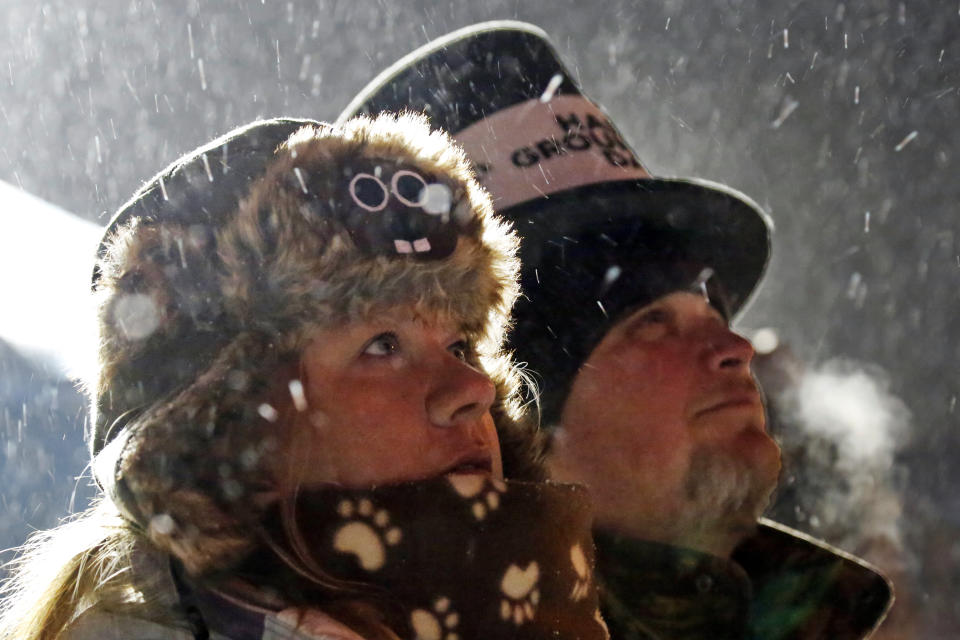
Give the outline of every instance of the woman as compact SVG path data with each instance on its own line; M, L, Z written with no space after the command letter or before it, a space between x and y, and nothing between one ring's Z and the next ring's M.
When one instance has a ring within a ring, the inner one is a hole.
M100 332L99 368L91 381L93 470L104 496L77 519L30 542L6 588L2 638L356 638L605 637L592 584L588 509L581 490L539 482L535 437L518 423L517 376L499 346L517 290L516 239L497 219L458 149L418 118L381 116L335 127L306 121L272 120L242 128L177 161L140 190L113 219L101 246L94 281Z

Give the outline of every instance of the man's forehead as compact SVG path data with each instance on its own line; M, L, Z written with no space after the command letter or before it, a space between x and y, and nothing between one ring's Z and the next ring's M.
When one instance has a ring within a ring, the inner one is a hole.
M706 290L679 290L667 293L644 305L633 310L631 317L657 306L669 306L679 310L692 309L706 309L708 313L716 316L727 322L728 320L722 311L714 304Z
M632 304L627 303L620 315L620 320L632 316L636 313L656 304L671 300L702 301L711 308L728 324L731 320L728 297L724 288L711 267L702 265L677 264L671 266L669 275L656 269L656 275L663 278L659 286L648 291L646 295L636 296Z

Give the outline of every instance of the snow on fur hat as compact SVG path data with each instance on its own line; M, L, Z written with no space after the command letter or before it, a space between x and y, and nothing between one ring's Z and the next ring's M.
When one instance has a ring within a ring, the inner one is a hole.
M499 349L517 289L516 239L513 232L493 217L488 195L478 186L461 151L442 132L431 132L423 117L405 115L355 119L337 126L302 120L269 120L238 129L175 162L144 186L114 217L102 241L94 281L100 336L99 369L90 387L93 403L92 451L95 477L125 514L196 573L223 566L251 548L250 526L259 516L257 496L270 486L265 461L275 443L268 436L279 372L296 362L305 335L313 328L366 317L380 309L403 303L453 316L476 341L498 387L499 402L508 402L517 384ZM512 406L494 407L508 465L513 449L515 477L535 475L532 438L510 420Z

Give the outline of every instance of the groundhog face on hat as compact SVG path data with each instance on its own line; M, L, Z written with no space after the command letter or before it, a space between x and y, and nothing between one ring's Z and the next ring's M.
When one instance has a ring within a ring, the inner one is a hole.
M391 256L407 255L421 259L440 259L449 256L456 247L459 234L464 232L475 218L475 213L467 204L461 189L448 181L397 160L362 159L344 169L337 200L337 216L344 225L359 248L369 254Z

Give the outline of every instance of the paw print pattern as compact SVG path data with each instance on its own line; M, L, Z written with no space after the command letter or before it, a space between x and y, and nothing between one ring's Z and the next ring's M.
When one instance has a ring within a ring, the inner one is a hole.
M459 613L450 609L451 601L445 597L440 597L435 602L432 611L421 609L415 609L411 614L411 625L415 634L415 640L460 640L455 630L459 622Z
M343 524L334 534L333 545L337 551L354 555L363 569L372 573L382 568L386 561L387 546L393 546L399 543L403 535L399 528L390 526L389 514L385 509L375 510L370 499L362 498L355 503L347 498L338 505L338 513L342 518L351 520Z
M609 630L605 621L602 615L601 609L598 607L594 613L594 618L602 630L603 632L603 637L609 640L610 636Z
M501 601L501 618L506 621L512 620L518 626L533 619L539 602L540 594L537 585L539 578L539 567L536 561L532 561L525 569L520 569L517 565L511 564L507 570L501 582L501 591L505 597Z
M497 510L500 505L500 495L506 491L506 485L500 480L490 480L488 485L488 478L482 475L470 474L455 474L447 477L449 482L458 495L467 500L475 499L471 506L471 510L476 520L481 521L487 516L489 512Z
M575 602L581 600L588 595L590 582L589 565L586 557L581 546L578 543L571 547L570 557L573 568L577 576L570 597Z

